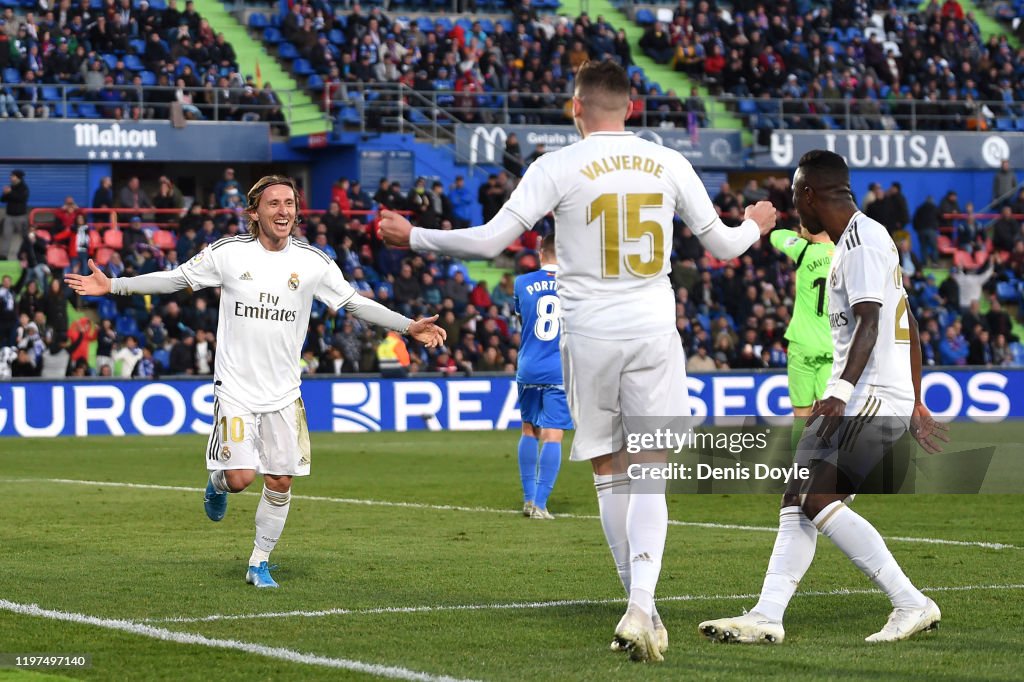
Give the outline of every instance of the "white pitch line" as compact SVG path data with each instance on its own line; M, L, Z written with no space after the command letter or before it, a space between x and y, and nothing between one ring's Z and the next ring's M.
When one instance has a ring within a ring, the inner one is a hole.
M445 511L518 515L521 511L513 510L452 505L442 505L423 503L305 495L292 495L293 500L315 501L354 505ZM0 478L4 482L36 482L174 491L196 493L204 489L181 486L54 478ZM1006 543L954 540L935 538L896 536L885 536L886 540L897 542L972 547L998 550L1015 549L1024 549L1024 547ZM673 526L757 532L777 532L777 527L743 525L709 522L684 521L669 519L668 524ZM583 520L601 520L597 515L566 514L559 514L557 518ZM258 493L240 493L254 495Z
M265 657L295 663L342 669L388 678L426 682L470 682L448 676L436 675L400 667L369 663L350 659L328 657L305 653L281 647L271 647L254 643L226 639L210 638L197 634L169 630L127 620L101 618L84 614L45 609L35 604L21 604L0 598L0 610L53 620L90 625L155 639L183 644L240 651Z
M586 606L625 603L624 597L603 599L579 599L527 602L399 607L384 607L361 609L336 608L312 611L291 611L242 614L216 614L198 617L179 617L144 619L140 622L153 623L190 623L299 617L312 618L340 615L367 615L500 610L540 609L573 606ZM686 595L658 597L657 602L683 602L753 599L760 597L757 593L738 594ZM974 585L929 587L921 588L921 592L956 592L990 590L1004 591L1009 590L1024 590L1024 584L1002 584L998 585ZM796 592L796 597L807 597L865 595L883 594L878 589L852 589L841 588L833 590Z

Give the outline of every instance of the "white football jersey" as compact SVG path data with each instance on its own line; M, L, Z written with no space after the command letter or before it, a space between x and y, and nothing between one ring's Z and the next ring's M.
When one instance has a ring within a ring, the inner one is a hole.
M858 211L852 217L841 237L837 240L829 274L829 317L834 349L833 373L828 383L830 387L838 381L846 366L856 324L852 308L857 302L872 301L881 304L876 345L855 388L854 397L871 390L888 401L898 411L905 409L904 416L910 416L914 405L914 393L910 359L910 337L908 303L902 280L898 251L884 226ZM854 398L848 404L855 404L858 399Z
M204 249L179 268L193 290L209 287L221 287L215 368L215 393L243 406L255 413L275 412L294 402L300 395L300 358L307 331L313 297L336 310L357 293L344 278L336 263L318 249L290 238L287 246L280 251L268 251L251 234L222 239Z
M690 163L680 153L627 132L595 132L576 143L544 155L532 163L505 207L528 228L553 210L556 224L556 249L559 266L558 283L564 327L566 332L606 339L638 338L675 331L675 304L669 278L673 216L677 212L698 236L711 227L719 217L704 187Z

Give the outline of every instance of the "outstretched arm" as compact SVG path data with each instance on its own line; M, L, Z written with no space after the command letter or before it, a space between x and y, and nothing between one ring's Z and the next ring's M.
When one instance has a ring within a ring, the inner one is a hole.
M91 275L69 274L65 275L65 283L79 295L100 296L110 294L153 294L172 293L191 286L189 282L179 268L172 271L156 272L131 278L110 278L97 267L91 258L88 262L91 271Z
M368 323L394 330L410 336L430 348L442 346L446 338L446 331L432 323L438 319L437 315L415 321L391 310L371 299L358 295L354 295L342 306L348 313Z
M762 201L746 208L744 221L736 228L729 228L718 218L700 232L695 232L703 245L717 258L727 260L740 256L761 237L773 229L776 221L776 210L770 202Z
M498 255L527 228L512 212L503 208L485 225L467 229L447 231L415 228L402 215L382 209L380 223L382 236L389 246L398 247L407 246L415 250L436 252L460 258L493 258Z

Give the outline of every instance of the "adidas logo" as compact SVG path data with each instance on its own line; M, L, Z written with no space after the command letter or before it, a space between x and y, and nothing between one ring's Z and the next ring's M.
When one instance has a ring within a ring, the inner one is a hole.
M645 562L652 563L652 559L648 553L644 552L633 557L632 561L633 563L640 562Z
M246 270L239 278L239 280L246 281L252 281L252 277L250 273Z

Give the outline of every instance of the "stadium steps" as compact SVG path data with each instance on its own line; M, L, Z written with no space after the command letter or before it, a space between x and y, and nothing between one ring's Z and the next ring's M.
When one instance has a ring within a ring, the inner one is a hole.
M990 3L982 6L972 0L958 0L965 14L972 12L982 33L982 43L986 43L991 36L1005 35L1011 47L1015 50L1020 47L1020 41L1010 26L1001 23L989 13L998 3ZM918 6L921 11L927 9L927 0Z
M219 0L195 0L195 7L202 17L206 18L215 32L222 32L234 48L239 62L240 73L244 76L256 74L258 64L263 83L272 82L282 101L284 114L289 124L290 136L298 136L329 132L331 127L320 108L293 77L267 52L259 41L249 36L247 30L225 7ZM291 107L289 111L286 91L291 91Z
M673 70L667 65L658 64L643 53L638 44L645 30L631 20L609 0L563 0L560 13L570 16L578 16L585 10L590 17L604 16L616 29L623 28L629 41L634 64L642 69L647 78L659 84L663 90L674 89L681 100L686 101L692 87L697 86L703 99L713 128L741 130L744 136L744 144L752 144L752 136L744 127L741 119L726 109L724 105L711 97L708 91L701 83Z

